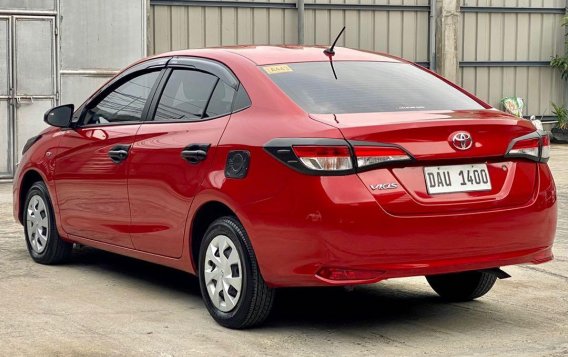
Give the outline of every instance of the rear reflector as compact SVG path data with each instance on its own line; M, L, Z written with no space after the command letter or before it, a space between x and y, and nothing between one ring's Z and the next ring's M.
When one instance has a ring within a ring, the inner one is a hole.
M354 149L358 167L365 167L384 163L406 161L411 161L410 156L406 152L399 148L390 146L386 146L382 147L378 146L355 146Z
M311 170L324 171L338 171L353 169L350 151L347 146L292 146L293 150L296 155L305 166Z
M379 280L384 273L384 271L353 270L349 269L338 268L328 267L324 267L319 270L316 275L321 278L325 281L331 282L335 281L339 282L352 281L370 281Z

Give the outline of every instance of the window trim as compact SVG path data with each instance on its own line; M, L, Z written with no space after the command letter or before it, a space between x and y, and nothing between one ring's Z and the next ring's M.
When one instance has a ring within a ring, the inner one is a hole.
M240 82L232 70L223 64L215 60L197 57L179 56L181 57L173 57L167 64L167 68L172 68L193 69L213 75L218 78L236 91L238 89Z

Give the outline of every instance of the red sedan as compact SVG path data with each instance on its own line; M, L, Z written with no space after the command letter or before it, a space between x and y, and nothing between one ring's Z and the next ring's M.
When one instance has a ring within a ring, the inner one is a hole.
M245 328L261 323L269 314L277 287L369 284L391 278L424 275L434 290L446 300L463 301L475 299L490 291L497 278L508 277L499 267L524 263L541 263L551 260L557 218L556 189L547 162L550 150L549 137L536 129L531 122L500 112L453 84L419 66L391 56L340 48L333 53L318 47L240 47L167 53L137 62L104 85L76 110L72 105L55 107L43 119L53 126L27 142L14 181L14 217L23 224L30 256L40 264L56 264L68 259L74 242L172 267L198 275L206 307L217 322L230 328Z

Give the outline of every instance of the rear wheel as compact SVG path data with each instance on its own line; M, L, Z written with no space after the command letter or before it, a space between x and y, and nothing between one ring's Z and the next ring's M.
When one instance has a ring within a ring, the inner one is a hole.
M251 327L262 323L268 316L271 310L274 296L274 290L268 287L261 276L251 244L244 228L236 218L227 216L217 219L209 227L201 244L199 264L199 278L202 296L205 304L212 317L221 325L229 328L240 329Z
M493 286L497 278L495 275L486 272L474 271L470 271L468 272L454 273L450 274L427 276L426 279L435 292L443 298L450 301L470 301L485 295Z
M32 185L27 194L24 209L23 219L27 248L32 259L38 263L49 265L63 263L70 257L73 245L64 241L60 238L56 228L55 219L51 202L47 188L43 182L37 182Z

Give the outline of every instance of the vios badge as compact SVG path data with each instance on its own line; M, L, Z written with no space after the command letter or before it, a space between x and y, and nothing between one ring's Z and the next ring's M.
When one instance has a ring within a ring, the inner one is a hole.
M387 183L385 184L377 184L368 186L374 191L377 190L383 190L394 189L398 188L398 184L396 183Z

